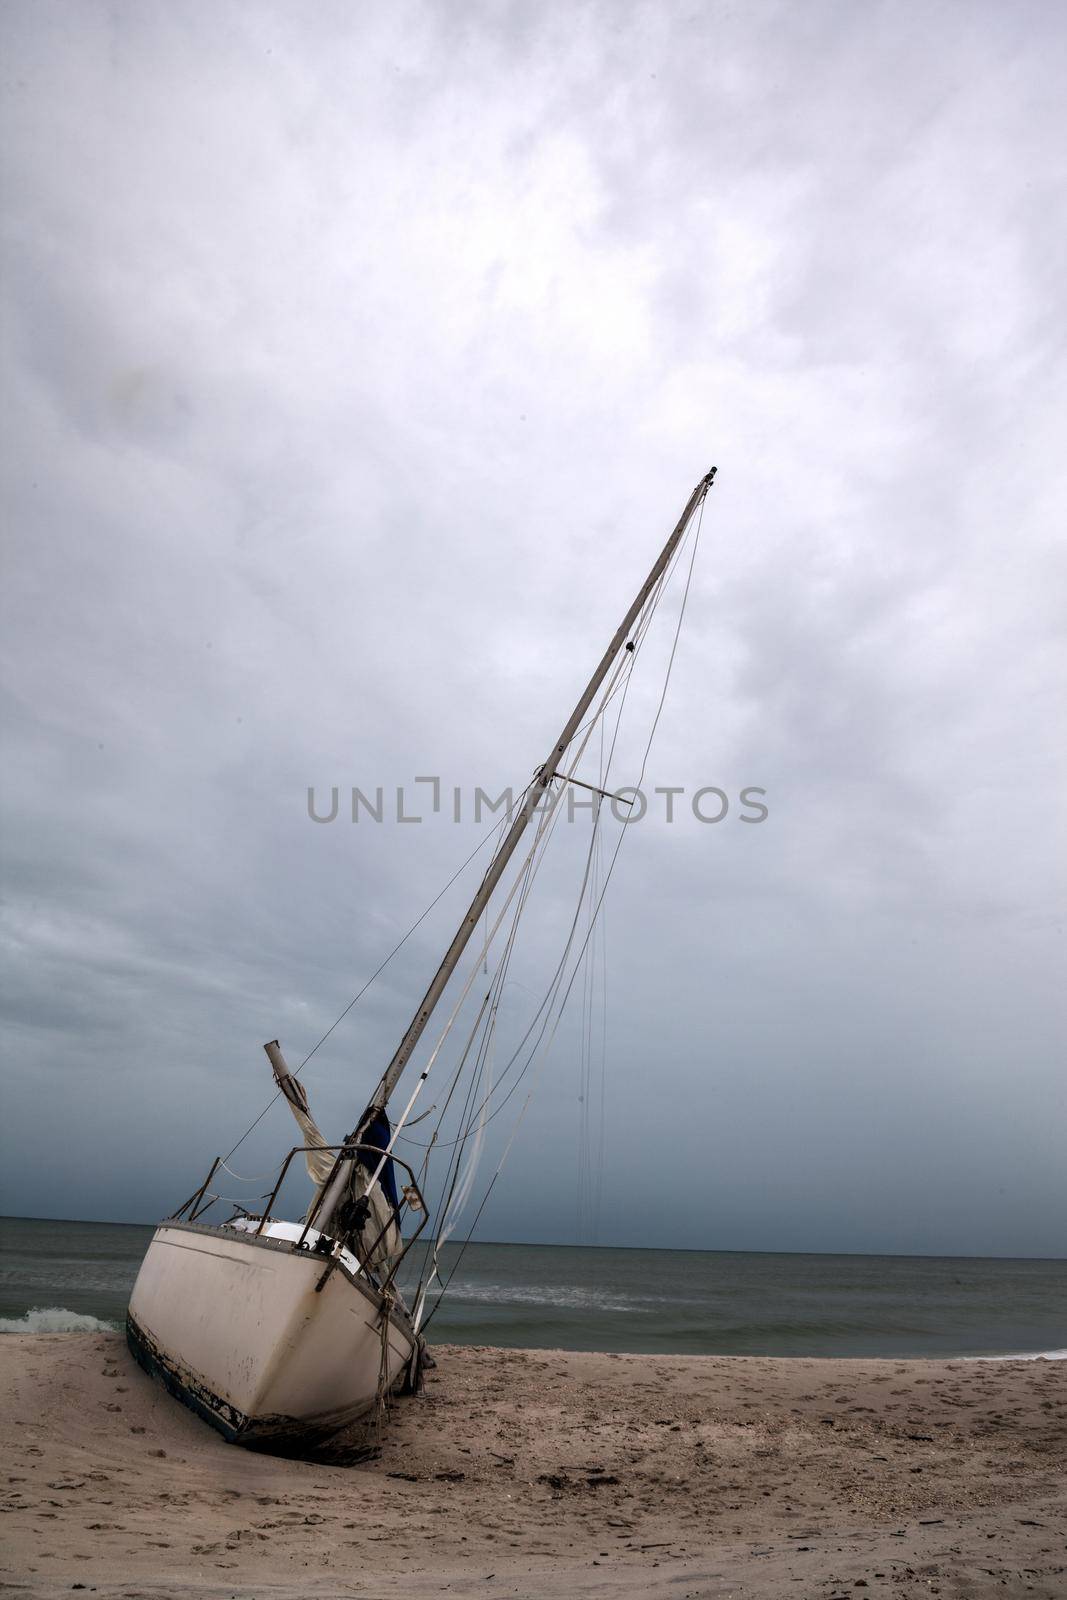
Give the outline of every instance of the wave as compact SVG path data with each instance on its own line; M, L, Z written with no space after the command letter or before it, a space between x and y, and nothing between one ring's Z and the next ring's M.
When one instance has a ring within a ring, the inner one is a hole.
M114 1332L116 1324L85 1313L80 1313L61 1307L33 1307L20 1318L0 1318L0 1334L45 1334L99 1332Z
M962 1359L978 1361L1018 1361L1049 1360L1067 1360L1067 1349L1059 1349L1046 1351L998 1355L969 1356Z
M528 1305L586 1311L611 1312L642 1310L640 1300L622 1298L585 1286L529 1286L467 1283L459 1282L450 1291L450 1297L456 1301L508 1305Z

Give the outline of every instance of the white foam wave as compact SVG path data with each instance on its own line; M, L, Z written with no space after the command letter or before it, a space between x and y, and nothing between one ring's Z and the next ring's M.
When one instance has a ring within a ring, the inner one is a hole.
M1023 1361L1046 1360L1067 1360L1067 1349L1000 1355L976 1356L963 1358L968 1360L981 1361Z
M586 1287L498 1285L465 1283L460 1282L450 1291L454 1299L469 1302L508 1305L528 1305L575 1310L585 1310L617 1312L631 1311L639 1307L635 1300L615 1298L606 1292Z
M0 1318L0 1334L41 1334L99 1332L112 1332L116 1329L114 1324L91 1315L75 1312L62 1307L33 1307L20 1318Z

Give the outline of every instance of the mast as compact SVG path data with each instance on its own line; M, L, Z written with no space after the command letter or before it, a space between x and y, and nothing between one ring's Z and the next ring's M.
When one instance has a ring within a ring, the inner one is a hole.
M693 515L712 485L716 470L713 466L694 488L680 518L614 636L564 728L535 777L520 809L488 868L466 914L374 1094L367 1113L385 1107L424 1030L542 796L557 774L557 767L648 598L667 567Z

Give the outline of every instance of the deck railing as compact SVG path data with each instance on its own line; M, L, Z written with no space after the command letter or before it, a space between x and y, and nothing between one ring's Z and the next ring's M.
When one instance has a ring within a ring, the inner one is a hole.
M223 1160L217 1156L202 1184L167 1220L173 1222L195 1223L216 1203L223 1201L237 1207L231 1222L240 1211L248 1221L258 1221L253 1235L259 1238L271 1221L271 1212L295 1157L310 1154L334 1153L334 1161L327 1179L318 1185L315 1199L305 1218L301 1233L290 1245L293 1250L308 1250L307 1235L314 1227L325 1197L343 1163L365 1154L377 1165L385 1153L380 1146L358 1142L348 1142L340 1145L308 1145L292 1147L282 1162L272 1189L264 1198L266 1204L261 1214L250 1214L237 1200L208 1190ZM390 1151L389 1158L407 1177L398 1204L394 1205L378 1181L374 1186L387 1202L390 1215L368 1246L361 1237L354 1249L363 1271L370 1273L375 1255L392 1225L396 1226L402 1247L390 1261L388 1273L378 1284L379 1289L388 1286L407 1252L426 1226L427 1209L412 1168L401 1158ZM401 1231L405 1215L419 1215L420 1219L413 1233L405 1240ZM340 1259L341 1240L333 1240L332 1259L322 1282Z

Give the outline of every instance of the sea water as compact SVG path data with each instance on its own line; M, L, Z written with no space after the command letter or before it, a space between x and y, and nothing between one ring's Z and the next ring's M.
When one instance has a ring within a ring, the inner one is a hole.
M638 1250L482 1243L442 1251L442 1277L450 1278L449 1291L427 1327L430 1342L653 1353L836 1357L1067 1356L1067 1260L1038 1260ZM0 1218L0 1332L60 1332L120 1328L138 1267L153 1231L149 1226ZM422 1261L416 1246L404 1267L409 1296Z

